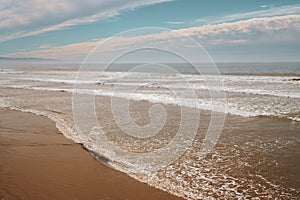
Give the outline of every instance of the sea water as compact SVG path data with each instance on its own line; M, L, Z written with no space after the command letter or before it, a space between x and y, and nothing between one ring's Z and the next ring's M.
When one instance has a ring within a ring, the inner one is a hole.
M294 64L284 68L278 64L271 68L272 64L266 65L246 65L238 67L232 64L223 66L219 75L209 73L199 74L191 70L184 71L183 67L179 65L173 65L181 72L176 74L150 72L127 72L121 65L110 71L97 70L93 68L83 71L84 80L78 79L78 70L74 68L69 68L57 66L37 67L11 67L3 66L0 72L1 94L0 106L44 115L55 121L57 126L65 136L83 144L87 148L107 158L109 165L155 187L165 190L171 193L188 199L219 198L253 198L257 197L272 198L292 198L296 199L300 197L299 178L299 164L300 96L299 65ZM104 131L115 145L121 146L127 151L138 153L149 152L166 146L176 133L180 122L180 107L201 110L201 120L198 131L189 148L185 150L184 154L165 167L154 171L141 167L139 172L131 170L135 163L119 157L99 142L96 134L83 137L79 134L73 119L72 96L74 92L95 97L95 111ZM157 104L165 106L168 116L164 127L159 131L158 135L145 139L123 136L124 132L115 122L111 107L111 98L129 99L131 103L131 116L134 122L141 125L151 124L148 113L151 106ZM212 150L204 159L198 155L209 124L211 112L222 112L226 114L226 121L219 140ZM223 98L216 98L210 94L216 92L225 92Z

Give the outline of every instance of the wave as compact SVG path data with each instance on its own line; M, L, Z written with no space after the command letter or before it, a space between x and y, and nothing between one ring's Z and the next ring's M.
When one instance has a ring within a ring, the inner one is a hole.
M128 99L138 101L145 100L154 103L170 104L201 109L211 111L220 112L246 117L257 117L262 116L282 118L291 120L296 121L300 121L300 115L294 115L293 107L290 107L292 110L288 112L282 112L275 110L272 106L268 108L264 105L258 106L256 102L245 104L243 100L238 100L243 102L227 101L223 99L211 101L210 98L197 99L197 105L194 99L184 98L176 98L169 96L164 93L160 93L155 91L152 93L135 93L106 90L96 89L98 90L84 89L79 89L61 88L39 87L33 87L29 85L19 85L17 86L6 86L4 87L19 89L23 89L40 91L61 92L75 93L82 94L104 96L120 98ZM297 104L295 108L297 110Z
M68 75L68 79L64 78L34 77L13 77L17 80L55 83L59 83L71 85L84 85L100 84L114 86L140 86L145 82L160 83L165 87L172 89L180 89L184 90L187 89L200 90L221 91L235 93L241 93L259 95L266 95L291 98L300 98L300 93L297 89L300 85L299 81L290 81L293 80L298 80L299 77L295 76L243 76L225 75L221 76L213 75L198 76L194 75L178 75L174 74L174 76L158 74L134 73L130 73L131 80L127 82L122 79L127 74L123 72L104 72L95 80L76 80L76 73L72 73ZM222 81L225 87L221 88L213 85L213 81ZM91 74L86 74L86 79L95 79L95 77ZM182 86L182 80L190 84L190 86ZM155 88L150 83L144 87ZM36 76L40 76L40 74L36 74Z

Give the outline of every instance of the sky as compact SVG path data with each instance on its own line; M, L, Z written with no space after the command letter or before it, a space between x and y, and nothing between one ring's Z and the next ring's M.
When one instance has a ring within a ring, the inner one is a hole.
M201 54L206 53L214 60L218 62L275 62L300 61L300 0L212 0L208 1L198 0L113 0L0 0L0 57L41 58L53 59L63 62L82 62L91 51L95 50L93 58L95 62L106 62L133 48L154 48L163 49L174 52L196 61L203 61ZM151 55L151 59L162 59L169 62L177 60L169 56L157 52ZM137 53L128 57L134 61L143 62L141 54Z

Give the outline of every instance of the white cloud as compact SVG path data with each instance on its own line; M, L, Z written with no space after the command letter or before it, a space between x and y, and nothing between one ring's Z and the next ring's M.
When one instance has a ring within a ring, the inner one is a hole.
M47 45L41 45L40 44L39 49L48 49L52 47L48 45Z
M137 43L147 46L156 45L162 47L170 45L183 44L187 36L197 40L200 44L209 45L231 44L260 43L293 42L300 42L300 15L289 15L287 16L281 16L249 19L236 22L215 24L213 25L206 25L195 27L180 29L176 31L169 31L167 30L159 33L136 36L128 37L115 37L110 44L110 45L105 48L99 49L99 51L107 53L117 51L130 45L133 45ZM28 52L22 52L11 54L10 56L32 57L55 58L66 59L83 58L94 46L106 39L105 38L94 41L78 43L44 49Z
M70 26L75 24L92 22L101 19L107 18L118 15L121 11L133 9L143 6L167 1L171 0L145 0L141 1L137 0L131 0L127 1L119 0L112 0L108 1L100 0L25 0L0 0L0 41L4 41L21 37L33 35Z
M168 24L174 24L175 25L184 24L184 22L176 21L171 21L167 22L164 23Z
M268 5L262 5L259 7L264 8L268 7Z

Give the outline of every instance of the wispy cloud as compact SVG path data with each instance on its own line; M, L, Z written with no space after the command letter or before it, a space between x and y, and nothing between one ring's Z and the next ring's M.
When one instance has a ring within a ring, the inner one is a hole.
M263 8L267 8L269 6L267 5L262 5L259 7Z
M155 45L163 48L167 45L171 45L175 44L179 41L183 44L187 36L197 40L200 44L209 45L235 44L256 43L265 43L267 44L279 42L300 42L300 15L289 15L287 16L281 16L258 18L243 20L236 22L224 23L186 28L175 31L164 31L160 33L128 37L116 37L110 45L106 48L99 49L99 51L107 53L108 52L117 51L129 45L133 45L137 43L141 43L145 46L150 46ZM28 52L19 52L10 55L13 56L21 56L51 58L59 58L63 59L68 58L83 57L94 47L100 42L101 42L106 38L102 38L97 41L84 42L55 47Z
M285 6L274 8L256 11L250 12L233 14L227 15L220 17L209 17L197 19L195 22L197 23L210 24L215 23L213 24L225 22L229 22L247 19L253 18L266 17L282 16L287 15L293 15L300 14L300 5L295 5L293 6ZM262 5L261 8L265 8L268 6L266 5Z
M138 7L169 1L171 0L146 0L142 1L136 0L131 0L127 1L119 0L102 1L98 0L23 0L0 0L0 42L26 36L34 35L70 26L76 24L93 22L98 20L116 16L122 11L127 10L134 9Z
M174 24L175 25L184 24L184 22L178 21L169 21L164 23L169 24Z
M48 45L47 45L41 45L40 44L39 49L48 49L52 47Z

